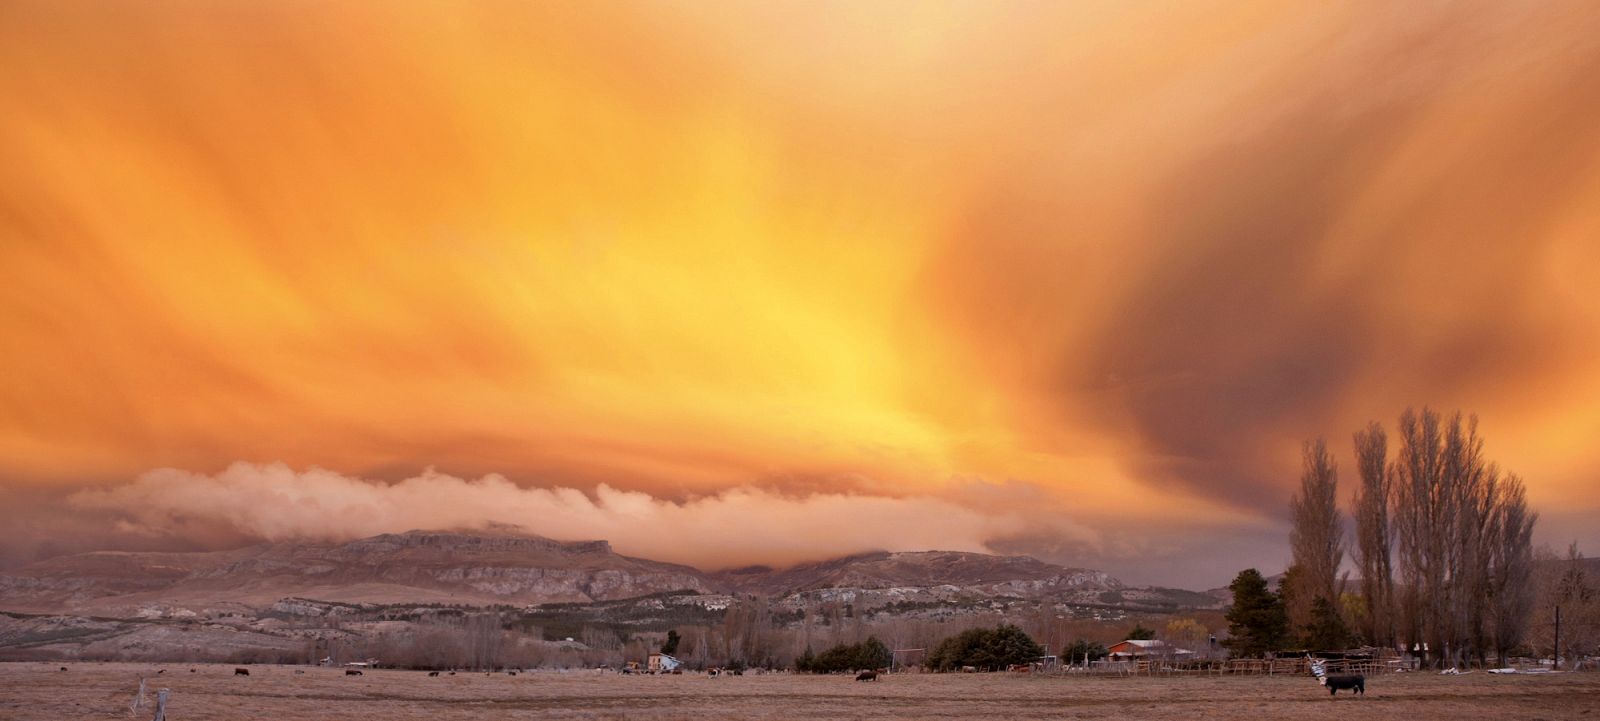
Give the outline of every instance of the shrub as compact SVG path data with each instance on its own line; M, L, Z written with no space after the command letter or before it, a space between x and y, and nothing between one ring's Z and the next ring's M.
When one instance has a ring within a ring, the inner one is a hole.
M1017 626L1006 624L993 629L981 628L970 629L943 641L930 653L927 662L929 667L939 671L949 671L968 666L986 670L1000 670L1010 665L1032 662L1044 654L1044 649Z
M812 658L810 649L796 662L797 670L804 672L821 673L831 673L888 667L892 658L892 653L877 637L871 637L862 643L837 645Z

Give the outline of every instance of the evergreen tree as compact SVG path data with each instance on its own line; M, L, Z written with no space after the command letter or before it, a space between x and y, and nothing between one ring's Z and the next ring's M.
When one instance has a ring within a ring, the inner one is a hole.
M676 653L681 639L679 634L675 629L669 630L665 641L660 648L660 653L668 655Z
M1045 650L1017 625L1007 624L997 627L991 640L992 652L1000 667L1033 662L1045 654Z
M1109 655L1109 651L1103 644L1086 640L1080 639L1067 646L1062 650L1061 654L1065 662L1070 664L1085 660L1092 662L1102 659Z
M875 637L869 637L866 641L856 644L838 644L813 657L809 647L796 664L798 671L818 673L831 673L869 669L886 668L891 661L892 653L885 644Z
M859 646L857 668L864 669L870 669L887 668L892 661L892 651L881 641L875 636L869 638Z
M1136 627L1127 633L1126 639L1131 640L1151 640L1155 638L1156 632L1152 629L1143 627L1141 623L1136 623Z
M1316 598L1311 607L1311 622L1305 629L1305 646L1312 651L1338 650L1347 648L1350 641L1350 633L1335 605L1326 598Z
M1288 620L1280 599L1269 589L1265 580L1257 570L1252 568L1239 573L1229 587L1233 594L1233 604L1226 614L1232 636L1224 644L1236 657L1258 657L1285 649L1288 633Z
M969 629L955 636L947 638L935 647L928 657L927 665L935 670L950 671L969 666L987 670L999 670L1009 665L1032 662L1044 654L1044 649L1035 642L1021 628L1007 623L994 629L980 628Z

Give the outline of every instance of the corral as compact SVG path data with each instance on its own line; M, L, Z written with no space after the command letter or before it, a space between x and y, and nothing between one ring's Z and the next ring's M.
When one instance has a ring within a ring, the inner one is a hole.
M590 671L428 677L425 672L375 669L360 677L346 677L340 669L256 665L249 677L234 677L232 666L202 665L194 672L155 674L162 666L146 664L80 663L6 663L0 664L0 720L25 721L126 718L142 675L152 688L170 688L169 720L243 721L280 718L362 720L597 719L651 718L659 720L721 718L786 719L1144 719L1322 719L1342 717L1472 720L1517 718L1600 719L1600 673L1499 676L1477 673L1457 677L1423 673L1388 674L1372 681L1365 697L1330 696L1311 677L1230 675L1078 678L1031 674L894 674L875 684L857 683L848 675L751 674L710 678L702 674L643 676Z

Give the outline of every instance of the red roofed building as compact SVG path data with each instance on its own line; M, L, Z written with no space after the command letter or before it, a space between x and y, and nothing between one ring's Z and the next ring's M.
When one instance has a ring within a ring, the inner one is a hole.
M1160 640L1126 640L1109 646L1109 657L1113 660L1124 660L1153 657L1168 658L1180 658L1189 657L1194 655L1192 651L1171 646Z

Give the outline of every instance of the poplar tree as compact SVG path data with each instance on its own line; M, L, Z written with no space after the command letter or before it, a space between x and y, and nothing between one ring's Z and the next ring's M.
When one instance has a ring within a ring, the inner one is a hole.
M1312 609L1319 599L1337 612L1337 576L1343 557L1343 526L1337 498L1337 466L1322 439L1305 442L1302 449L1302 472L1299 491L1291 499L1292 528L1290 535L1293 573L1283 583L1286 609L1293 629L1306 629L1313 623Z
M1361 631L1367 642L1378 646L1393 647L1395 640L1395 608L1392 554L1393 540L1390 528L1389 509L1393 496L1391 471L1389 467L1387 436L1380 423L1373 422L1365 429L1354 434L1354 442L1359 480L1352 503L1356 526L1356 542L1353 555L1360 571L1361 592L1366 612L1362 619Z
M1523 480L1488 461L1476 417L1457 412L1446 419L1438 411L1407 409L1400 417L1395 458L1386 466L1387 438L1376 422L1354 437L1362 484L1354 500L1363 591L1369 613L1366 629L1374 643L1397 638L1408 648L1423 652L1431 665L1486 663L1491 653L1500 660L1523 641L1531 613L1532 531L1539 515L1528 508Z

